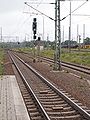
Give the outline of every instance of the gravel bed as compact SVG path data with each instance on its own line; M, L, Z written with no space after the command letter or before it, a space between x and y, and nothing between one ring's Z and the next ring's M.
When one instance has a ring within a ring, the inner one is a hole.
M64 71L60 71L62 72L56 71L56 72L52 70L53 69L49 67L51 66L44 63L37 63L33 64L32 62L33 67L37 69L43 76L48 77L46 78L56 84L57 87L60 88L64 89L65 90L69 93L75 98L77 99L85 105L89 107L90 109L90 84L86 81L88 80L81 79L72 75L72 74L66 72Z
M71 94L72 96L73 97L77 99L90 109L90 85L88 81L82 78L77 77L72 74L69 72L63 71L65 70L59 71L53 71L53 69L52 65L49 64L42 61L43 62L38 62L32 63L34 62L27 57L23 55L20 55L27 63L31 65L36 69L46 78L56 86L59 88L64 90Z
M77 77L72 74L71 75L69 71L69 73L63 70L61 71L53 71L53 69L52 65L46 63L42 61L43 62L38 62L32 63L34 62L27 57L23 55L20 55L27 63L31 65L36 69L46 78L56 86L59 88L64 90L68 92L68 93L72 95L72 97L73 97L77 99L90 109L90 85L89 81L85 80L86 79L81 79ZM5 58L4 62L5 60L4 69L4 74L14 74L13 71L11 64L11 62L7 54L6 53ZM5 64L8 63L10 64Z
M7 75L14 75L14 73L12 67L12 62L9 57L9 56L5 50L4 59L4 73L2 74Z

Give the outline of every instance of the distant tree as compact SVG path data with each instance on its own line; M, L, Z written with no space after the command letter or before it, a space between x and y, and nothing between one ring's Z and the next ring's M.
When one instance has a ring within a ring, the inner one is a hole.
M62 41L61 46L64 47L68 48L69 47L69 43L70 41L70 46L73 48L79 47L78 46L76 41L71 41L67 40L63 42Z
M51 49L55 50L55 45L56 47L55 42L56 41L54 41L50 43Z
M55 49L55 41L44 41L44 48L48 48L47 47L50 49L56 50Z
M85 40L84 38L84 44L86 45L90 44L90 38L88 37L87 36Z

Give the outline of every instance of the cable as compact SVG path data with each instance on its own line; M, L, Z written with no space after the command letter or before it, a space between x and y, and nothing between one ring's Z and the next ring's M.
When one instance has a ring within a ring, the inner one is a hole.
M55 21L54 19L45 14L33 7L28 4L27 3L26 1L25 4L38 12L52 20Z
M86 4L88 0L81 5L71 12L72 13L79 9L80 8L85 4ZM68 15L61 19L61 21L68 17L70 14L68 14Z
M72 12L72 13L79 9L80 8L85 4L87 3L87 1L85 2L73 11Z

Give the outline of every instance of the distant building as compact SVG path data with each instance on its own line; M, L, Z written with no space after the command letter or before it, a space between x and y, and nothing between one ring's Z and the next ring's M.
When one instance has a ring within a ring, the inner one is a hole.
M39 50L43 50L44 48L44 41L42 41L39 39L35 41L35 49Z

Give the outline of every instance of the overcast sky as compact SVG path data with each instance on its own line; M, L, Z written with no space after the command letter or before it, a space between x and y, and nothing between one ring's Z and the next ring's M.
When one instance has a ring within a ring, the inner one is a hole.
M22 0L0 0L0 28L2 28L2 30L3 36L7 35L8 36L19 36L19 41L25 40L24 39L26 34L26 38L28 39L28 35L29 35L29 39L33 38L32 37L32 26L33 18L36 17L37 17L38 32L37 30L38 37L39 36L43 36L43 22L44 24L44 39L46 39L48 35L49 36L49 40L54 40L54 21L53 21L46 17L41 15L33 15L23 12L27 12L32 13L32 12L37 13L36 11L24 4L24 2L28 2L28 4L29 4L35 8L39 10L49 16L53 18L55 17L54 12L55 14L55 6L50 4L44 4L47 3L51 3L56 1L54 0L30 0L26 1ZM79 24L79 33L81 36L82 38L83 34L83 24L85 24L85 29L86 33L85 36L88 37L86 36L90 37L90 16L82 16L72 15L72 39L76 40L77 34L77 24ZM85 4L79 9L75 12L72 14L81 14L90 15L90 1L89 1ZM61 18L62 18L68 15L70 7L69 8L70 2L68 1L64 1L66 2L61 2ZM65 35L65 39L68 39L68 31L69 21L69 17L66 18L66 19L61 22L61 32L64 25ZM85 2L85 0L81 1L77 0L77 1L74 2L73 0L72 4L72 11ZM38 3L36 4L31 4L33 3ZM7 40L9 41L8 38Z

